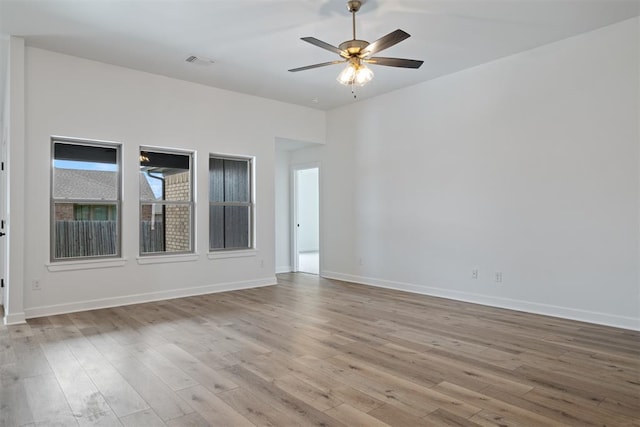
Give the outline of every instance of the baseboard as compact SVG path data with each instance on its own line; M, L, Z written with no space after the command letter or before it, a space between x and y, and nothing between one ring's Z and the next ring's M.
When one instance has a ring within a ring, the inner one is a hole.
M124 296L120 297L106 298L63 304L35 307L26 309L22 319L27 318L27 319L46 316L98 309L115 307L185 297L253 288L276 285L278 280L274 277L245 281L221 283L203 286L172 290Z
M484 295L427 286L378 279L329 271L323 271L322 276L327 278L378 287L444 298L483 305L556 317L631 330L640 331L640 319L584 310L512 299Z
M291 266L278 266L280 267L276 267L275 272L277 274L284 273L288 273L293 271L291 270L293 270Z
M17 325L26 323L26 317L24 312L19 313L7 314L4 317L4 324L8 326L9 325Z

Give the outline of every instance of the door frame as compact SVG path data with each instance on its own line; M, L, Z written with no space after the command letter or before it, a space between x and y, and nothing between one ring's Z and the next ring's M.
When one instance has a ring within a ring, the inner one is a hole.
M291 199L290 197L291 205L291 240L290 244L291 250L291 267L293 272L299 272L298 239L298 178L297 173L302 170L314 169L318 169L318 240L319 248L318 275L321 276L322 272L323 246L322 241L322 193L321 176L322 172L320 162L304 163L291 165Z
M8 181L6 172L7 168L6 162L7 154L7 143L8 137L7 132L7 128L0 120L0 162L2 166L0 172L0 233L4 234L0 239L0 277L4 286L0 290L0 305L4 307L6 299L7 287L6 273L7 265L8 243L6 225L8 193Z

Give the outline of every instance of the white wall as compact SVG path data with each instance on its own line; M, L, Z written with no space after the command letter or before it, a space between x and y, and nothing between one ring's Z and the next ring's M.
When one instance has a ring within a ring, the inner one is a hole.
M23 38L11 37L9 41L7 64L7 78L3 116L3 136L7 137L5 179L7 190L2 216L6 221L5 251L4 255L5 277L4 324L21 323L25 320L23 286L24 280L26 247L24 241L25 219L24 201L25 191L25 103L25 48Z
M26 96L27 106L26 149L28 157L23 212L28 226L24 232L25 251L24 304L27 317L84 308L275 283L274 190L275 153L274 142L276 137L321 142L325 140L325 112L244 95L32 48L28 48L26 60ZM123 143L124 187L123 198L123 265L106 268L98 263L94 269L54 270L48 266L50 143L51 135L115 141ZM196 248L198 256L183 262L169 262L172 258L163 258L154 264L140 264L138 258L138 208L137 161L139 145L147 145L196 150ZM209 152L256 156L256 208L257 252L254 256L225 259L208 259L207 222L208 215L207 192L208 156ZM31 290L32 280L40 280L42 290Z
M0 99L3 102L0 102L0 121L3 118L5 110L5 101L7 93L8 83L8 72L9 54L10 38L6 36L0 35Z
M297 171L297 221L299 225L297 235L298 240L297 245L298 252L315 252L319 250L319 207L318 168L312 168L310 169L302 169Z
M275 182L275 202L276 206L275 229L276 248L275 259L275 269L276 273L292 272L290 245L291 247L291 240L290 175L290 152L285 150L276 150Z
M639 19L634 19L333 111L328 114L327 145L319 156L323 162L324 275L331 277L636 329L640 328L639 267ZM494 281L496 271L503 272L502 284ZM473 268L480 270L478 280L470 278Z

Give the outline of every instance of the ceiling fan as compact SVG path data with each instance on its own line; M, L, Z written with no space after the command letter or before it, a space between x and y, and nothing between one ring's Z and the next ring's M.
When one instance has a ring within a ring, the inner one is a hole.
M404 30L398 29L371 43L356 38L356 30L355 17L363 2L359 0L349 0L346 7L352 15L353 39L342 43L337 47L313 37L303 37L302 40L309 43L340 55L341 59L292 69L287 71L296 72L317 68L335 64L348 63L347 67L340 73L337 79L341 84L355 86L362 86L370 81L373 77L373 73L365 64L369 64L418 69L425 61L399 58L377 57L373 55L398 43L410 37Z

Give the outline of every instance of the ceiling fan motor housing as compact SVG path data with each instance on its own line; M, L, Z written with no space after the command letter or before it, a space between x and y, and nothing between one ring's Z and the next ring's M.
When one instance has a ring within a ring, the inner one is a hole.
M339 45L339 49L348 53L349 57L356 56L368 46L369 42L362 40L349 40L344 42Z

